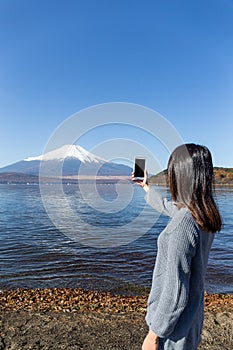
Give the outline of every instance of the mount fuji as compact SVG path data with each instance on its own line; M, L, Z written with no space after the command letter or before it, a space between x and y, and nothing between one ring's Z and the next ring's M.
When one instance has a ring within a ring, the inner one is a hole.
M38 176L40 172L40 167L43 171L42 176L52 177L61 175L64 176L78 176L81 171L81 175L106 176L130 176L132 169L125 165L107 161L95 155L78 145L64 145L64 146L39 156L35 157L28 157L23 160L2 168L0 168L0 173L20 173L30 175Z

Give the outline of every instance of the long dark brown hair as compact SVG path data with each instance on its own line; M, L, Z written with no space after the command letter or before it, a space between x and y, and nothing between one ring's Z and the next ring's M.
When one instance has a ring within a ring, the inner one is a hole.
M179 146L172 153L168 162L168 183L171 193L172 198L178 206L187 206L198 225L205 231L213 233L217 231L220 231L222 224L221 218L213 197L213 166L211 154L207 147L191 143Z

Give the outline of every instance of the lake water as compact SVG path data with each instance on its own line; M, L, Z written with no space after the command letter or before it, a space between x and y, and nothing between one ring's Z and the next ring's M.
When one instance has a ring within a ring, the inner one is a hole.
M7 289L20 287L27 288L66 287L81 287L91 289L106 290L122 293L136 293L142 287L150 287L153 268L156 255L156 242L159 234L168 222L168 218L156 214L154 210L145 204L143 190L134 185L124 184L121 199L123 203L127 196L130 200L121 208L116 200L119 195L115 184L99 184L98 190L100 197L104 197L105 209L98 210L82 197L80 190L77 185L63 186L69 205L72 209L72 218L63 203L56 197L53 185L48 186L48 197L52 203L54 212L60 221L60 228L56 227L44 208L41 198L39 185L0 185L0 289ZM233 188L218 188L216 192L216 199L222 215L224 226L221 232L216 235L209 259L208 269L206 279L206 290L210 293L233 293ZM161 187L160 191L167 196L166 189ZM93 197L91 191L87 191L89 198Z

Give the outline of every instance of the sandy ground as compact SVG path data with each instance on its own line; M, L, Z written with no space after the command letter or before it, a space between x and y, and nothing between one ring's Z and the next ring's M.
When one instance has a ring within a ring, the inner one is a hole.
M115 296L108 293L89 292L81 290L48 290L44 291L21 291L0 293L0 350L27 350L31 349L56 350L62 349L69 350L85 349L92 350L139 350L147 331L147 327L144 320L146 296L129 297ZM233 350L233 295L225 296L218 295L210 296L206 295L205 321L203 331L203 340L199 347L200 350Z

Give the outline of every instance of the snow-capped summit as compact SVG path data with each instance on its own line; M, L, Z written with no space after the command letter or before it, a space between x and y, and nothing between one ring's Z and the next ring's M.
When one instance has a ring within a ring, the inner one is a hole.
M64 146L39 156L35 157L29 157L23 160L28 162L31 161L37 161L35 160L44 161L55 160L64 161L64 159L68 158L72 158L77 159L84 163L103 163L107 162L107 161L97 156L86 150L82 147L78 145L64 145Z

